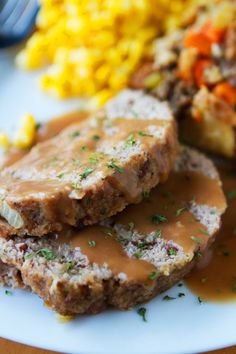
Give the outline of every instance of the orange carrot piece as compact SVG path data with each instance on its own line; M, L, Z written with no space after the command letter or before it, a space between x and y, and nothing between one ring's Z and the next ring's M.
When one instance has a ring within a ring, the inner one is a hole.
M212 92L218 97L222 98L224 100L232 106L234 106L236 103L236 88L235 88L227 82L222 82L215 86Z
M224 36L226 30L222 28L218 28L214 27L212 22L211 20L207 20L203 25L201 29L201 33L202 33L213 43L217 43L221 42Z
M208 37L204 34L200 32L196 33L195 32L191 32L187 34L184 40L184 46L188 48L195 48L198 50L199 54L201 54L208 57L211 55L211 44L212 44Z
M205 69L209 67L213 64L211 60L205 59L201 59L197 61L194 67L194 78L196 83L198 87L201 87L202 85L206 85L205 79L204 77L204 73Z

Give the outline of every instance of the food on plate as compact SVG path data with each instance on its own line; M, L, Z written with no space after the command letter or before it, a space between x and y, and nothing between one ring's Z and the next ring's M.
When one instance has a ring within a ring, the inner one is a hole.
M29 234L33 236L41 236L50 232L62 230L63 225L81 226L88 224L93 224L124 209L128 204L140 202L144 194L168 177L169 172L173 165L177 148L177 143L175 121L166 103L159 102L156 98L146 95L141 91L126 90L122 92L115 98L107 103L106 107L85 120L70 126L55 137L37 145L21 160L2 170L0 177L0 228L1 236Z
M26 286L30 288L44 300L47 305L63 315L74 315L78 313L98 313L108 306L126 309L149 300L161 292L169 288L189 273L192 268L211 245L220 226L222 214L226 206L225 199L218 174L212 162L203 155L194 150L185 147L181 147L175 163L175 167L168 180L154 189L140 204L128 206L126 210L112 218L104 220L98 225L86 227L80 230L66 229L60 233L41 238L29 236L25 238L13 237L0 239L0 255L2 262L10 267L8 278L6 271L1 271L5 276L2 281L18 286ZM23 279L19 284L17 270Z
M153 39L165 28L171 28L178 25L182 11L188 11L194 4L202 2L198 0L174 0L144 0L140 1L128 0L121 0L99 1L95 0L83 1L64 0L56 1L50 1L40 0L41 6L36 22L37 30L28 41L25 48L18 54L17 61L19 66L29 69L48 67L41 78L41 86L43 90L57 97L80 96L90 97L95 95L93 103L102 104L117 92L127 86L130 76L142 59L150 55Z
M179 123L179 130L181 138L187 142L194 145L230 158L236 158L236 136L235 132L236 122L236 21L236 9L234 1L222 0L214 6L207 4L198 8L197 12L189 20L189 24L183 29L174 32L157 40L154 59L150 62L144 63L134 75L131 84L134 88L145 88L159 99L168 100Z

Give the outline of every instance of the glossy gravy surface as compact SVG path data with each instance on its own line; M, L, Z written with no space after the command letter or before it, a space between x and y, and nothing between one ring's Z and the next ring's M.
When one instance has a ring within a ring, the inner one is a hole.
M70 243L74 247L80 247L82 253L86 255L91 263L102 265L106 263L114 274L124 273L129 280L151 283L150 274L157 269L151 264L143 260L133 258L129 258L123 250L121 245L116 238L115 233L107 235L104 227L100 226L89 226L78 232L69 230L64 232L57 240L61 243Z
M223 208L225 207L225 201L224 196L217 182L196 172L177 173L173 172L167 181L153 190L148 198L139 204L127 207L125 211L115 216L114 221L122 225L128 230L132 224L132 229L136 230L143 235L147 235L158 230L161 232L161 237L167 240L173 240L179 245L183 247L186 252L193 252L208 243L209 238L205 227L195 219L192 213L185 209L194 196L197 203L206 204ZM148 263L142 260L129 258L124 252L120 243L119 243L113 230L107 234L106 229L100 226L94 226L92 227L87 227L79 231L71 233L66 232L59 237L58 241L61 243L69 243L74 247L80 247L83 253L88 256L89 261L102 265L106 262L115 274L122 273L126 273L129 279L140 280L147 279L151 272L155 271L155 267ZM159 216L165 217L165 222L158 221Z
M230 168L220 168L220 169L223 186L225 192L228 197L228 207L222 219L222 226L217 236L216 241L213 245L212 252L208 255L209 259L209 263L203 268L194 270L186 281L187 286L203 300L220 302L225 301L236 301L236 176Z

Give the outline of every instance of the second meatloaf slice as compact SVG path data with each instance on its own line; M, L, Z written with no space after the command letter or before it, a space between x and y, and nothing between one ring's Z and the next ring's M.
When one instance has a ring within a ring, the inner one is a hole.
M16 163L2 171L0 178L0 221L1 237L14 234L21 235L29 234L37 236L41 236L50 232L59 231L66 224L77 226L93 224L124 209L129 203L138 203L147 192L161 181L166 179L174 161L177 145L175 124L169 109L165 103L161 103L156 99L145 94L141 91L125 91L109 102L105 108L84 121L70 126L55 137L34 147L28 155Z

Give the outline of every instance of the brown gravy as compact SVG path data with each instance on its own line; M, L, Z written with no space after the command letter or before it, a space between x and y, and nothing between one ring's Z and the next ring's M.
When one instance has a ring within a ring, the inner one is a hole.
M210 256L210 260L206 267L199 269L195 269L186 281L187 286L195 293L203 299L203 300L219 302L226 301L236 301L236 216L235 212L236 208L236 176L227 168L221 168L220 170L223 183L224 192L229 195L228 202L228 207L222 219L222 226L220 231L212 248L212 253Z
M166 182L152 191L150 197L139 204L127 207L126 210L114 217L115 222L121 224L128 230L131 223L133 228L142 234L147 235L158 230L161 230L161 237L167 240L173 240L187 252L193 252L208 243L209 237L206 233L206 228L194 218L192 214L187 210L183 209L194 196L197 203L209 204L208 198L214 206L221 208L225 208L225 201L224 196L217 182L201 174L195 172L177 173L173 172ZM107 263L109 267L115 274L124 273L128 276L129 280L142 281L147 280L151 273L156 270L154 266L147 262L139 259L129 258L124 252L121 245L117 240L114 231L109 236L104 231L104 227L98 226L92 226L75 232L67 231L58 237L59 243L69 243L75 247L80 247L82 251L88 258L91 263L95 262L100 265ZM158 222L153 219L154 215L161 215L166 218L166 222ZM202 193L202 186L205 186L206 193ZM195 236L196 240L192 239L191 236ZM92 246L89 244L93 242Z
M137 281L151 283L150 274L157 269L151 264L143 260L130 258L124 252L120 243L116 240L115 235L107 235L104 231L104 227L100 226L90 226L78 231L68 231L59 237L59 242L64 243L70 243L74 247L80 247L82 253L86 255L91 263L102 264L107 263L113 274L125 273L128 279Z

